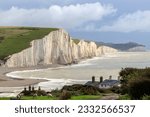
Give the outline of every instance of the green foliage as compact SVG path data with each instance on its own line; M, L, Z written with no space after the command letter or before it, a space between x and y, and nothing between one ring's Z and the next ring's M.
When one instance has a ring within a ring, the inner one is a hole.
M131 100L130 96L127 94L123 95L121 95L119 96L119 100Z
M52 90L51 93L52 95L58 98L60 97L61 91L62 90L54 89L56 90Z
M101 90L100 89L93 86L89 86L85 85L75 84L76 85L68 86L64 86L62 89L62 90L66 90L71 92L73 96L74 95L95 95L99 94Z
M81 88L80 91L83 95L96 95L100 92L99 91L96 87L89 86L85 86Z
M150 79L150 68L141 69L133 68L124 68L126 69L122 69L120 73L119 73L121 77L121 82L122 86L121 91L122 89L121 93L124 94L128 93L129 87L130 80L131 81L133 81L139 79L137 78L141 78L141 80L145 78Z
M129 84L129 94L132 100L133 99L143 99L141 98L145 95L150 95L150 79L146 78L137 78L136 80L132 80Z
M41 90L39 86L38 90L35 90L35 88L30 86L29 85L28 89L24 88L24 89L21 93L25 96L35 96L33 95L42 96L46 96L47 94L47 92L43 90Z
M117 93L117 94L121 93L121 91L120 87L116 86L115 86L110 89L113 93Z
M36 92L38 96L46 96L47 94L47 92L43 90L37 90Z
M101 99L101 96L99 95L81 95L79 96L70 96L72 97L68 99L72 100L96 100ZM56 97L40 96L35 96L37 97L29 96L22 96L20 100L56 100L60 99ZM0 100L10 100L10 97L1 97Z
M79 99L95 99L93 98L98 99L100 99L100 93L103 92L104 92L104 91L95 87L91 86L87 86L79 84L75 84L71 86L64 86L61 90L55 89L57 90L52 90L51 93L53 96L63 100L72 99L78 100Z
M142 98L142 100L150 100L150 95L144 95Z
M126 69L122 69L119 74L120 74L121 78L122 78L121 81L122 84L126 84L129 80L134 79L138 78L136 77L142 77L140 78L145 77L146 77L150 79L150 68L141 69L133 68L124 68Z
M54 97L42 96L37 96L35 97L34 98L34 100L55 100L55 98ZM33 97L33 96L24 96L20 99L23 100L33 100Z
M10 100L10 98L8 97L0 97L0 100Z
M2 40L0 44L0 59L3 59L8 56L18 52L22 51L22 50L27 48L30 47L30 42L33 40L40 39L44 37L46 35L52 31L57 30L56 28L43 28L27 27L15 27L11 28L0 28L0 37L3 37L3 40L1 39Z
M59 99L62 100L66 100L71 98L71 93L69 91L63 90L61 94Z

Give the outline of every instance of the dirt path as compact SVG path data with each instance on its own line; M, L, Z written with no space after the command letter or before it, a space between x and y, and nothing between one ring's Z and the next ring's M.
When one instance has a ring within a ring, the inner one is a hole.
M119 99L119 95L114 93L107 93L109 94L104 94L102 98L100 99L103 100L115 100Z

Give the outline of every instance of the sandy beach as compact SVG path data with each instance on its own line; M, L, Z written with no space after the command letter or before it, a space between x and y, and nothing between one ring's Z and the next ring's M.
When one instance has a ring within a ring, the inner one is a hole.
M6 76L7 73L15 71L31 70L40 69L53 68L61 66L56 64L52 64L54 65L50 65L42 66L42 65L34 67L15 68L1 67L0 68L0 87L16 87L27 86L37 84L41 82L45 82L47 80L37 79L21 79L23 78L18 79L20 78L14 79Z
M28 79L16 78L18 79L14 78L8 77L5 75L10 72L17 71L29 70L42 69L53 68L60 67L60 65L54 64L52 65L42 65L34 67L18 68L12 68L4 67L0 67L0 97L12 97L16 96L22 91L24 87L26 87L30 85L32 85L32 86L37 84L41 82L45 82L48 80L42 79Z

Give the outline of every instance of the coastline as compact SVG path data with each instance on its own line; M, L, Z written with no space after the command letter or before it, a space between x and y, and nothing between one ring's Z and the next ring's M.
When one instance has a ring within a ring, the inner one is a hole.
M19 77L18 78L12 77L7 76L6 74L13 72L20 71L37 70L40 70L52 68L52 69L55 68L65 67L67 65L52 64L48 64L50 65L41 65L29 67L15 67L17 68L1 67L0 65L0 97L14 97L18 95L24 88L24 87L28 87L29 85L34 86L36 87L38 84L44 82L42 83L47 82L48 82L48 80L40 78L38 79L31 79L33 78L28 79ZM90 60L91 58L87 59L84 59L80 60L80 62ZM94 56L92 59L95 58ZM79 62L78 64L80 64Z
M67 65L52 64L48 64L50 65L41 65L29 67L18 67L14 68L4 67L0 67L0 91L1 93L1 88L4 87L24 87L26 86L39 84L39 83L48 81L48 80L40 78L39 79L35 79L29 78L31 79L21 78L15 78L7 76L6 74L11 72L20 71L37 70L44 69L55 68L64 67ZM72 65L76 65L74 66L79 65L85 62L91 61L97 59L101 59L99 58L104 59L102 58L109 55L110 56L111 54L106 55L108 54L102 56L96 57L95 57L83 59L80 60L79 63L75 64ZM113 56L117 54L112 54Z
M6 87L23 87L31 85L35 85L39 83L49 81L45 79L40 78L42 79L31 79L17 78L9 77L5 74L12 72L18 71L33 70L47 69L50 68L57 68L67 66L65 65L54 64L51 64L47 65L41 65L29 67L15 67L17 68L1 67L0 65L0 93L1 91L2 93L1 88ZM80 60L78 64L81 64L79 63L84 62L89 60L93 60L93 59L98 57L93 57L93 58L89 58Z
M17 71L32 70L42 69L53 68L60 67L60 65L56 64L51 65L53 64L49 65L41 65L33 67L16 68L0 67L0 87L20 87L32 85L39 84L37 83L48 81L44 79L29 79L17 78L7 77L6 74L12 72ZM0 91L1 93L1 89Z
M25 86L34 85L39 83L48 81L48 80L40 78L38 79L31 79L33 78L28 79L22 78L18 78L6 76L7 73L18 71L38 70L42 69L55 68L64 67L67 65L51 64L49 65L41 65L30 67L9 68L7 67L0 67L0 88L3 87L18 87ZM78 65L77 66L85 62L90 61L97 59L101 59L99 58L103 59L103 57L108 56L108 57L112 56L113 57L117 55L115 54L108 54L108 55L97 57L89 58L85 59L81 59L78 64L74 64L70 66L74 66Z
M48 80L40 78L39 79L35 79L29 78L31 79L21 78L15 78L7 76L6 74L17 71L39 70L43 69L56 68L64 67L67 65L51 64L49 65L41 65L30 67L9 68L7 67L0 67L0 97L13 97L18 95L24 88L24 87L28 87L29 85L34 86L38 85L40 83L48 82ZM97 58L98 57L94 57L92 58L84 59L80 60L78 64L81 64L79 63L83 62L93 59Z
M10 97L18 95L23 89L24 87L28 87L29 85L34 86L35 86L36 89L39 86L45 86L42 88L46 88L48 92L51 88L57 86L52 84L56 84L53 82L58 82L54 79L49 79L51 80L45 79L48 77L38 77L38 79L37 79L33 77L32 79L32 77L28 79L24 77L24 78L20 76L16 77L16 78L11 75L10 74L10 78L8 74L7 76L5 75L11 72L16 72L23 71L34 70L36 71L45 69L56 69L68 67L65 65L52 64L48 65L41 65L30 67L11 68L5 67L0 67L0 97ZM130 55L134 55L130 62L132 62L132 60L135 60L134 57L138 58L137 61L139 61L139 59L137 56L141 55L142 54L141 53L136 53L134 52L133 54L131 53L123 53L121 52L117 54L110 54L98 57L89 58L80 60L78 64L67 65L70 67L70 66L76 69L81 66L81 69L83 65L84 66L91 64L93 60L98 60L96 59L103 61L104 58L105 62L110 60L113 58L117 58L116 60L118 61L119 56L122 61L122 58L130 58ZM71 81L73 78L71 80L67 81L65 79L65 83L68 82L69 82L68 85L71 82L77 82L75 81ZM145 61L148 61L148 59L144 60L142 55L141 59ZM148 56L150 55L150 52L147 56L147 52L146 54L146 58ZM60 81L61 85L63 85L62 81ZM110 64L113 65L115 64L111 62ZM107 67L109 68L111 66L106 66L107 69ZM100 74L100 75L104 73L104 72ZM136 66L135 62L134 65ZM55 74L55 70L54 71ZM98 73L100 73L99 71ZM88 76L90 76L89 74ZM128 61L127 62L128 64ZM145 64L144 65L145 67ZM101 67L100 68L101 70ZM93 72L92 73L93 75ZM80 76L79 77L80 79Z

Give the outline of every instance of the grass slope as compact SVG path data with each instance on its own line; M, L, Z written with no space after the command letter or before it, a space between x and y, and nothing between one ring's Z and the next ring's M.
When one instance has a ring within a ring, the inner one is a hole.
M71 99L68 100L97 100L101 99L101 96L99 95L81 95L79 96L72 96ZM55 97L41 96L34 97L32 96L24 96L20 99L23 100L59 100L59 98ZM10 98L8 97L0 97L0 100L10 100Z
M57 30L56 28L43 28L27 27L0 27L0 59L2 60L6 57L15 53L22 51L24 49L28 48L30 45L30 43L32 40L44 38L43 37L48 34L52 31Z

